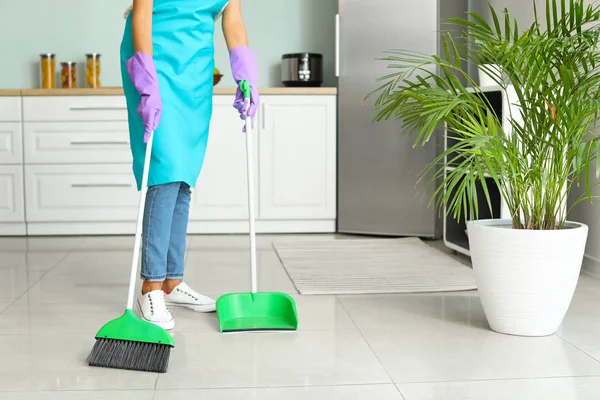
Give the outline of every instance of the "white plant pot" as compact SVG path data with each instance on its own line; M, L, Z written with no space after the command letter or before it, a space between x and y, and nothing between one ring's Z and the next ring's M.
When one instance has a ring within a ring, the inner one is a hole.
M505 80L504 74L501 75L500 67L495 64L483 64L478 66L478 70L479 84L480 87L487 87L498 86L498 83L494 79L494 77L502 76L502 79Z
M554 334L560 326L569 307L576 288L582 264L588 233L588 226L578 223L568 222L563 230L542 231L512 229L510 220L477 220L467 224L472 262L481 301L489 324L492 330L500 333L523 336L546 336Z

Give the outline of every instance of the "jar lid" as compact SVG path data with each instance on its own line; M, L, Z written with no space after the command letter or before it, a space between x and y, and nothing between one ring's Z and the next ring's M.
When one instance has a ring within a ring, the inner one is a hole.
M40 57L45 58L55 58L55 54L53 53L43 53L45 54L40 54Z
M76 65L76 62L69 61L67 62L63 62L60 64L64 67L71 67Z
M86 54L86 57L89 58L100 58L101 56L101 54L99 53L90 53Z

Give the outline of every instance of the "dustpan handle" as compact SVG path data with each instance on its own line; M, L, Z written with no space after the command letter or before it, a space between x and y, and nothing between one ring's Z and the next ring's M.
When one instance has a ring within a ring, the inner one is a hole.
M250 250L251 280L251 292L256 294L258 290L257 279L257 266L255 220L254 187L253 147L253 128L250 116L248 114L245 120L246 140L247 183L248 189L248 208L249 228ZM250 107L251 88L248 82L244 80L240 82L240 90L243 92L244 98L248 100L246 115Z
M146 198L148 187L148 179L152 150L154 132L152 132L148 141L146 148L144 164L141 187L135 236L135 240L133 252L130 280L128 294L127 309L132 309L134 300L136 280L137 280L137 268L139 260L141 239Z

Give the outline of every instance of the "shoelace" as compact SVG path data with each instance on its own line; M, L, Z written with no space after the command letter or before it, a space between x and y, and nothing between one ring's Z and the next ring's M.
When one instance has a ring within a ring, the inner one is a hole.
M159 309L163 309L168 312L169 312L169 310L164 300L164 296L161 292L157 297L153 299L152 294L149 293L148 296L150 307L151 315L155 314L154 308L155 310L154 304Z
M199 293L192 289L186 284L185 283L181 283L181 284L177 286L176 290L190 297L196 301L197 301L203 296L199 294Z

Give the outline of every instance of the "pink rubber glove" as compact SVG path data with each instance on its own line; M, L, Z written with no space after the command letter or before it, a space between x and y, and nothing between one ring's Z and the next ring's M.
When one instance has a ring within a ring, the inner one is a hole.
M162 102L160 96L156 69L152 57L143 53L138 51L126 63L127 70L130 78L141 98L137 111L138 115L142 118L145 128L144 139L144 143L147 143L151 135L158 128L162 113Z
M249 115L253 123L257 112L259 101L259 96L257 83L258 81L258 70L256 58L254 52L246 46L238 46L230 51L230 58L231 68L234 79L238 85L234 106L238 111L242 120L245 120ZM243 94L239 87L239 82L245 80L251 85L251 96L249 100L244 98Z

